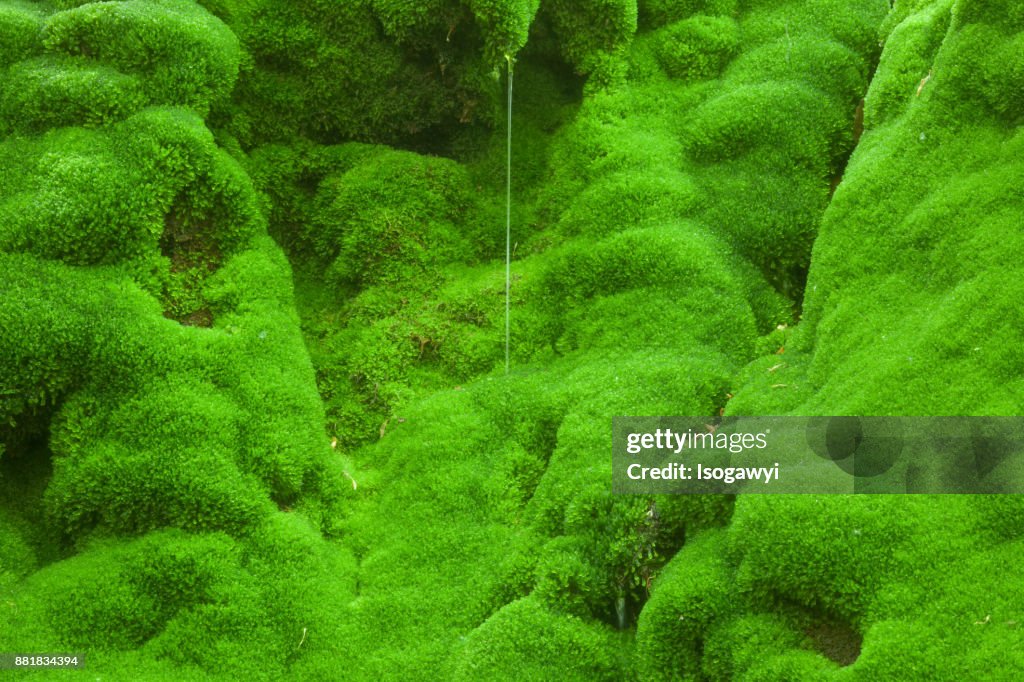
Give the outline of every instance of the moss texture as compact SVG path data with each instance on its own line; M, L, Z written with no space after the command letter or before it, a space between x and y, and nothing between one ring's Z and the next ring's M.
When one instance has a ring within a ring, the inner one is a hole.
M1024 212L1024 11L997 0L789 0L468 0L5 2L0 9L0 651L87 651L88 676L113 680L209 679L950 680L1022 677L1021 505L1013 497L624 497L611 495L608 420L615 414L1020 414L1024 402L1019 221ZM514 65L511 373L504 373L505 84Z

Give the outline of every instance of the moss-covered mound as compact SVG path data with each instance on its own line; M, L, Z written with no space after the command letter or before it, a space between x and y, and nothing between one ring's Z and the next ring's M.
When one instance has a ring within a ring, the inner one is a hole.
M0 0L0 653L84 651L89 679L951 680L1024 677L1021 504L1015 498L612 496L609 421L616 414L1019 414L1024 406L1020 219L1024 214L1024 13L1012 1L630 0L351 0L130 0L110 2ZM511 371L505 372L505 104L513 68Z

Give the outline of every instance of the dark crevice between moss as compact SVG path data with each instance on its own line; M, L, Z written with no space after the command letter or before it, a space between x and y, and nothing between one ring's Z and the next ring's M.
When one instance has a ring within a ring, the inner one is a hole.
M852 665L860 656L863 640L863 636L849 625L835 620L821 619L809 625L804 629L804 633L809 637L815 650L834 662L844 667Z
M650 499L642 521L632 530L635 541L634 551L630 563L616 579L619 596L613 609L601 617L605 622L619 630L635 629L641 613L651 594L651 587L657 575L664 567L666 562L685 542L685 532L673 534L664 532L656 500Z
M203 295L204 284L210 275L218 269L222 261L220 249L212 236L212 222L208 216L191 216L183 199L179 199L165 217L165 227L159 242L161 254L170 261L168 275L163 287L162 302L165 317L175 320L184 326L210 328L213 323L213 315Z
M791 267L786 276L789 288L784 293L793 301L792 312L792 323L795 324L799 322L802 316L806 286L810 268L810 263L799 263Z
M830 202L836 190L844 177L846 169L864 131L864 112L865 100L862 98L855 110L852 125L852 141L849 151L840 164L830 184L829 197Z
M60 535L48 521L44 500L44 495L53 474L52 452L49 446L50 425L64 399L60 399L38 408L34 408L12 419L0 428L0 513L13 521L20 529L26 542L32 550L39 568L71 554L71 547L62 545Z

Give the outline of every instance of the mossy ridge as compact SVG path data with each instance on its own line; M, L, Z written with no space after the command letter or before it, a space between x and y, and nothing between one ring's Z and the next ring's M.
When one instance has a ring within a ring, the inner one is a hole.
M190 108L203 117L227 100L237 77L241 56L237 38L227 27L196 4L182 0L133 0L115 3L90 3L51 13L36 10L35 25L28 24L32 15L16 11L17 4L4 6L10 26L1 29L11 43L11 63L7 63L0 92L0 134L36 133L60 126L94 126L120 121L150 105L176 105ZM25 60L12 61L19 54Z
M1013 60L1002 56L1021 32L1021 15L1006 2L998 13L981 3L900 2L883 27L885 47L865 104L865 134L823 219L809 275L804 320L790 335L785 356L757 360L728 409L735 414L1020 414L1019 344L1009 341L1019 330L1020 267L1012 255L1019 251L1021 156L1020 120L994 92L1014 79ZM1022 661L1010 652L1020 638L1017 619L1004 614L1022 608L1016 564L998 559L1016 548L1021 529L1006 501L997 496L943 497L778 501L740 499L733 521L740 577L749 568L768 588L843 617L863 636L862 653L847 673L866 679L955 679L979 673L1010 679L1020 675ZM760 542L745 534L768 505L785 514L807 514L808 521L777 525ZM808 552L803 543L832 526L832 538L822 538L820 550ZM770 548L770 567L750 554L758 547ZM1004 74L998 82L990 76L998 59ZM783 388L771 389L767 376L777 377ZM814 556L829 557L813 571ZM952 561L968 562L950 572ZM786 365L770 375L769 365Z
M999 649L1019 639L1018 622L1011 615L1021 599L1013 565L999 558L1015 551L1017 540L995 544L975 532L977 510L988 498L962 498L955 504L929 496L903 503L900 516L893 514L888 499L864 496L855 498L741 498L731 524L718 540L729 543L716 587L696 580L713 556L681 551L656 584L650 608L643 611L637 646L649 652L651 679L677 679L679 672L700 670L710 679L728 679L742 673L754 679L772 679L786 670L845 680L846 673L887 680L927 674L932 679L953 680L998 660L1000 674L1013 675L1022 668L1019 657L999 655ZM814 638L821 623L846 623L851 633L863 633L852 658L830 661L839 643ZM694 600L672 599L674 592L693 582L704 601L723 589L729 596L729 606L677 618L685 603L696 609ZM704 655L685 664L670 661L687 650L680 641L700 642ZM655 628L652 621L663 609L675 629L693 628L688 641L667 628ZM979 577L986 571L1007 575L998 596L990 594L990 578ZM966 572L951 572L946 568L955 556L972 556ZM768 635L775 641L768 648L755 648L735 636L738 631L763 643ZM964 638L974 642L970 656L956 653ZM702 534L692 546L711 542L715 535ZM780 512L790 522L783 527L776 524Z
M154 298L125 283L117 298L125 313L108 305L113 271L93 274L64 266L46 265L57 277L54 285L69 292L81 312L53 308L58 296L39 289L47 281L35 260L27 291L44 298L52 311L63 312L80 338L80 358L92 358L72 389L66 386L52 423L51 442L56 462L42 505L46 515L64 535L62 555L94 556L87 538L141 533L170 525L194 531L230 531L240 543L253 543L253 530L268 516L280 515L271 502L310 519L311 533L330 532L339 515L330 506L350 488L334 462L327 462L326 444L315 425L322 421L294 317L281 319L278 299L264 298L264 312L223 313L221 330L193 331L162 319ZM219 276L242 287L220 285L222 297L241 296L242 305L260 304L249 292L267 290L268 276L288 272L280 256L266 260L259 289L232 276L236 263L230 260ZM43 577L12 588L12 603L38 603L37 616L49 613L45 604L65 598ZM279 382L257 381L259 364L276 357L270 366L295 367L296 376L282 375ZM20 316L33 312L23 295L4 298ZM69 586L79 585L80 576L70 559L54 564L68 571ZM125 622L92 623L115 636L130 629ZM257 261L237 265L241 274L260 277ZM59 632L48 631L38 641L71 642ZM18 451L4 453L4 459L30 456ZM14 338L49 338L49 334L25 334ZM223 632L228 639L238 636L234 625ZM93 606L102 610L107 602L97 597ZM191 639L192 625L183 628L182 635ZM160 600L168 608L175 602L164 595ZM286 277L278 282L278 291L289 286ZM4 354L23 366L17 354ZM254 258L252 250L235 258ZM329 504L319 506L313 501L320 497ZM285 580L279 600L289 589ZM78 366L70 358L65 367Z
M142 675L148 679L180 679L183 670L196 679L231 679L243 674L259 680L280 679L280 671L293 661L298 643L311 652L330 650L330 642L318 636L317 624L333 623L332 610L340 609L340 600L352 587L352 560L293 515L278 515L258 524L250 541L241 544L221 533L197 534L165 529L132 540L96 540L77 556L41 569L10 595L15 608L5 609L5 645L34 648L40 642L60 642L70 648L88 648L92 669L123 677ZM61 607L52 605L53 595L62 595Z
M949 16L946 3L929 3L891 28L879 75L867 97L867 111L892 111L868 130L824 219L809 283L805 320L795 340L800 348L814 351L808 374L816 395L800 409L852 413L983 413L1005 402L1000 396L1022 361L1014 346L999 339L1015 326L1015 265L1007 259L1018 239L1012 225L1021 205L1011 188L1020 183L1020 129L977 83L989 81L980 70L962 71L956 65L982 31L995 46L998 34L1011 43L1012 19L1000 24L963 23L964 8ZM938 45L928 65L918 59L915 83L903 78L911 93L894 94L886 55L898 66L918 43ZM903 284L907 279L924 284L908 290ZM855 237L842 226L861 225Z
M355 586L336 582L355 568L350 553L323 538L339 532L341 501L354 492L322 431L323 415L294 310L288 262L268 237L249 177L219 148L201 118L231 91L239 57L235 35L195 4L183 2L93 3L29 21L16 6L14 42L3 42L14 79L5 79L4 110L12 115L0 151L4 158L2 322L4 485L22 485L33 465L36 487L3 498L3 543L27 562L14 574L4 566L3 648L14 650L90 647L92 666L109 674L180 680L179 675L272 678L297 661L296 646L312 652L331 644L320 636ZM185 281L184 294L197 297L209 312L208 329L189 328L163 317L187 312L168 290L193 261L203 269L201 287ZM14 90L27 84L45 102L68 102L60 117L51 118ZM4 4L4 29L13 15Z

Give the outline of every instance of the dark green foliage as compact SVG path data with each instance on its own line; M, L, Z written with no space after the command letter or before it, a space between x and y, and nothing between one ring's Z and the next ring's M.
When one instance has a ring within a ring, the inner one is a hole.
M558 37L563 56L580 74L589 74L597 83L607 83L620 74L620 61L637 28L637 7L635 2L628 0L586 0L582 2L569 2L565 0L552 0L544 3L543 12L550 19L552 27Z
M501 110L496 88L500 70L525 45L528 28L537 10L536 0L476 0L469 2L408 3L383 0L337 3L313 0L298 3L268 0L229 20L252 59L238 88L228 127L248 146L300 135L328 143L354 139L370 142L403 142L436 149L438 133L446 135L471 125L494 126Z
M530 28L539 6L541 0L469 0L468 4L476 22L485 36L485 41L483 53L485 61L493 64L499 61L499 57L514 57L525 45Z
M0 589L5 591L22 579L36 570L38 565L36 555L24 534L24 522L14 516L12 512L5 510L0 518Z
M457 32L481 32L484 38L483 55L485 62L496 65L506 58L515 56L525 43L529 27L537 10L538 0L472 0L456 3L439 0L428 2L411 3L400 0L370 0L370 5L380 21L386 35L395 39L398 44L412 48L418 52L428 51L440 45L439 37L444 36L444 43L450 43Z

